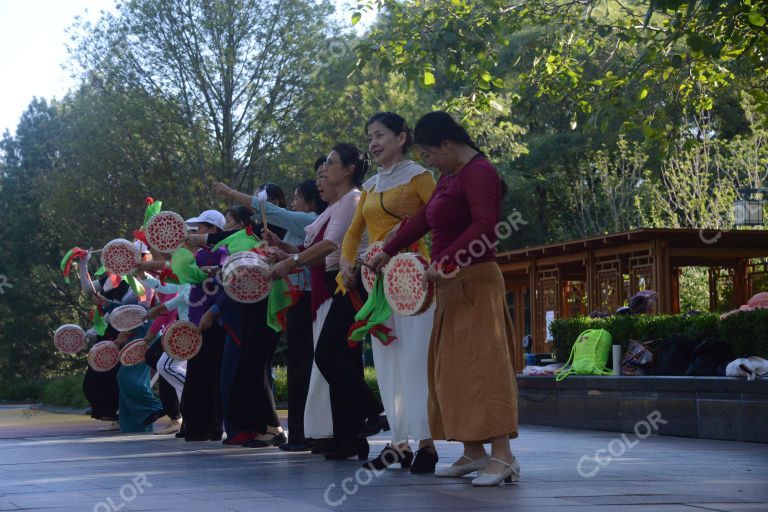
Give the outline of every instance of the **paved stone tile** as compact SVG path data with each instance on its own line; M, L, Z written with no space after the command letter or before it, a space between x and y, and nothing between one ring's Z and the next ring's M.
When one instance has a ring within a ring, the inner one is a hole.
M45 510L106 511L113 505L123 511L263 511L298 512L374 510L495 510L575 512L645 512L768 511L768 486L764 485L768 468L768 445L653 436L640 442L612 433L523 426L512 448L522 466L521 483L489 489L472 488L471 478L441 479L391 468L376 476L362 470L359 461L328 462L307 453L287 453L274 449L231 448L214 442L188 443L169 437L138 435L72 435L0 439L0 511L24 508ZM581 459L611 448L617 454L603 467L590 460L581 469L597 470L587 478L578 472ZM442 463L449 464L461 454L460 444L437 443ZM377 453L387 441L382 435L372 440L371 454ZM343 493L342 483L354 484L359 481L354 493ZM144 484L139 493L132 482L138 478Z

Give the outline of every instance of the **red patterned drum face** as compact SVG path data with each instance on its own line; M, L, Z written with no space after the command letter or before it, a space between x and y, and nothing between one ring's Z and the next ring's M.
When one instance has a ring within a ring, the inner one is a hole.
M255 303L268 297L273 282L266 276L269 269L269 262L264 256L251 252L242 252L228 258L224 263L222 270L222 279L225 291L233 300L243 303Z
M132 330L142 325L146 319L147 311L143 306L137 305L124 305L116 308L109 314L109 322L112 327L121 332Z
M197 326L191 322L187 321L176 321L168 327L163 335L161 343L164 351L170 357L174 359L184 361L193 358L200 350L202 343L202 335Z
M148 244L153 248L162 253L171 253L180 247L187 235L187 227L186 223L182 217L174 212L166 211L162 211L151 218L147 225L146 234Z
M101 254L101 260L103 265L108 272L119 275L126 275L131 273L139 261L139 255L132 242L124 239L115 239L105 245Z
M126 344L120 352L120 363L125 366L134 366L139 364L145 362L146 355L148 348L147 343L142 339L136 339Z
M114 342L105 340L95 344L88 353L88 363L93 370L99 372L105 372L111 370L119 363L120 357L120 352L117 346Z
M376 274L367 267L363 265L361 271L362 282L365 289L369 294L373 289L375 284ZM384 242L375 242L369 246L363 257L363 262L369 265L371 264L375 256L381 252L384 245Z
M79 325L73 324L66 324L59 327L54 334L54 344L58 351L67 354L74 354L83 350L86 346L86 336L85 332Z
M434 296L434 284L429 282L426 290L421 286L422 278L428 267L428 263L421 255L414 253L403 253L393 257L384 269L384 291L386 299L395 313L405 316L411 316L421 314L429 308Z

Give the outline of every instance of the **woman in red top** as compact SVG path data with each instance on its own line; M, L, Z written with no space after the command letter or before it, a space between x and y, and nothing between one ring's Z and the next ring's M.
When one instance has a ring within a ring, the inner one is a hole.
M495 260L496 226L500 216L503 184L495 169L475 145L465 130L446 112L432 112L421 118L415 127L414 142L430 166L438 168L441 175L431 199L382 251L372 264L379 270L397 252L423 237L428 231L432 231L431 264L424 278L435 283L437 303L430 342L428 368L430 429L434 439L462 441L465 453L453 465L436 469L435 476L456 477L478 471L479 475L472 481L475 486L495 486L502 482L518 481L520 468L510 450L509 439L517 437L517 388L513 364L514 358L513 329L506 303L503 277ZM484 443L491 443L490 458L485 450Z

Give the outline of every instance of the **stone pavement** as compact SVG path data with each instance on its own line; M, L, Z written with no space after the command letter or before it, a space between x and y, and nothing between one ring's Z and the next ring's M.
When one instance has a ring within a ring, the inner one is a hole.
M328 462L307 453L285 453L275 449L230 448L214 442L187 443L172 437L97 432L100 423L85 418L31 412L0 406L0 511L31 510L74 511L278 511L282 512L380 510L495 510L575 512L643 512L768 511L768 445L655 436L640 440L633 434L556 429L549 427L521 427L520 437L511 444L522 467L520 483L487 489L472 488L468 478L440 479L430 476L416 476L392 467L378 476L359 469L358 461ZM443 462L450 462L461 453L458 443L437 443ZM377 453L387 441L383 435L372 439L372 453ZM594 454L605 465L595 464Z

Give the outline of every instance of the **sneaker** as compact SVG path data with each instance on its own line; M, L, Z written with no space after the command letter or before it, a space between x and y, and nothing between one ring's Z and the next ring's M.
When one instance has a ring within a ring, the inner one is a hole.
M180 431L181 427L181 422L180 418L175 420L169 420L169 422L164 424L159 424L156 421L153 425L153 433L156 435L163 435L174 434Z
M105 426L98 429L100 431L119 431L120 429L119 423L115 421L112 421L111 423Z

